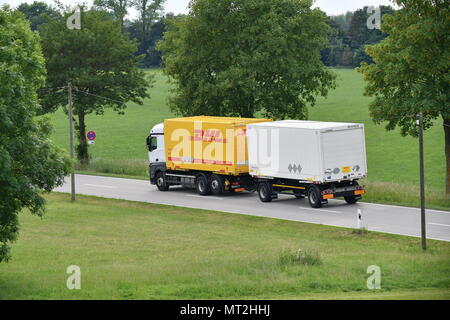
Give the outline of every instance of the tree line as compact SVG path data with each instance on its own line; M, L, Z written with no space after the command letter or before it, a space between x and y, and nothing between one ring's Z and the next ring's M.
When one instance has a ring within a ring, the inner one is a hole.
M157 43L163 39L164 32L167 30L168 20L178 17L171 13L164 14L164 0L94 0L94 7L105 11L118 21L122 32L139 43L135 54L144 58L140 61L140 67L145 68L162 67L162 53L157 47ZM353 12L349 11L344 14L327 17L327 23L332 31L328 37L328 45L321 52L321 60L326 66L337 67L358 67L362 62L373 63L372 59L365 52L365 47L378 43L388 35L378 29L367 29L367 21L370 15L367 11L367 6ZM22 12L30 22L32 30L37 30L39 26L45 22L45 16L54 18L60 14L57 9L42 2L37 1L31 4L23 3L17 9ZM381 17L387 14L392 14L396 11L391 6L380 6ZM131 7L138 11L137 19L131 20L126 18Z

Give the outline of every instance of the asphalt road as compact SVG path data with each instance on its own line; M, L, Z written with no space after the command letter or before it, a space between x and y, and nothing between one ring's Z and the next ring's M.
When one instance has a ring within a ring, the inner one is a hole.
M363 224L369 230L381 232L420 237L421 224L420 219L420 209L405 207L365 203L359 203L355 205L347 205L343 200L330 200L329 204L320 209L314 209L310 207L306 199L297 199L291 196L280 195L278 200L268 203L262 203L256 193L245 193L203 197L196 194L195 190L173 187L169 192L161 192L147 181L84 175L76 175L76 190L78 194L153 203L211 210L257 216L304 222L342 227L355 228L357 221L357 210L361 208ZM426 214L427 232L427 238L445 241L450 241L450 212L434 210L427 210ZM66 183L55 192L70 192L70 178L66 178Z

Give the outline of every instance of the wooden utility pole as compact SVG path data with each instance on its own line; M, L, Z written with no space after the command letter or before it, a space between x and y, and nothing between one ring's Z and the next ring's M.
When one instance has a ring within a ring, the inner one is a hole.
M419 115L418 126L419 124L419 142L420 164L420 186L421 208L421 230L422 246L423 250L426 250L426 230L425 207L425 186L424 163L424 159L423 136L423 114L422 111Z
M68 107L69 129L70 151L70 155L73 162L74 159L74 132L73 119L72 98L72 90L71 83L69 83L68 86ZM71 201L74 202L75 200L75 175L74 170L73 168L71 175Z

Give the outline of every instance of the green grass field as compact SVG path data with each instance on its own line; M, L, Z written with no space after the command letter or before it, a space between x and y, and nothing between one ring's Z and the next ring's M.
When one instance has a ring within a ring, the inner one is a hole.
M310 109L310 120L363 122L366 126L366 139L369 175L368 184L372 192L372 197L365 198L371 201L390 202L400 204L417 205L419 175L418 142L416 138L400 136L399 131L386 132L382 125L376 125L369 120L368 105L371 99L363 96L364 81L359 73L350 69L333 69L338 75L338 88L332 91L327 99L320 99L315 107ZM87 117L88 130L96 130L97 136L96 145L89 148L94 160L89 168L78 168L85 172L98 172L140 177L147 177L147 154L145 146L145 140L151 127L169 117L173 117L166 104L170 86L161 70L150 70L157 75L155 86L150 91L151 99L145 101L144 107L130 104L125 115L121 116L109 110L104 116L91 115ZM442 208L450 208L450 200L444 198L445 170L444 137L441 120L437 120L436 125L425 134L425 149L426 185L431 197L429 203L431 207ZM55 127L54 138L57 144L64 147L68 147L68 121L61 110L51 116ZM387 188L398 195L383 192ZM402 201L412 195L413 199Z
M450 243L430 240L428 251L422 252L419 239L371 232L359 235L348 229L217 212L80 196L73 205L68 195L50 194L48 198L48 213L41 219L25 212L20 215L21 228L19 240L13 246L11 262L0 264L0 299L237 299L258 298L283 299L450 299ZM78 265L81 269L81 290L67 290L66 285L68 265ZM370 264L381 267L381 290L367 290L367 268ZM295 253L300 249L314 253L313 264L303 264L306 260L297 260Z

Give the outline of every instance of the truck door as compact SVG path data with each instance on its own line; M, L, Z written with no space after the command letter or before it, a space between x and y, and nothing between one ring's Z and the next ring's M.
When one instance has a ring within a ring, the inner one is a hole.
M159 134L157 135L150 135L147 139L147 145L149 152L149 159L150 163L166 162L165 157L164 139L164 135L163 134Z

